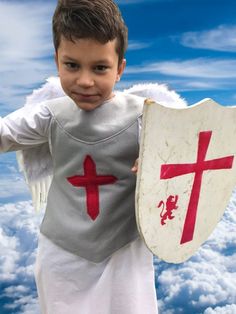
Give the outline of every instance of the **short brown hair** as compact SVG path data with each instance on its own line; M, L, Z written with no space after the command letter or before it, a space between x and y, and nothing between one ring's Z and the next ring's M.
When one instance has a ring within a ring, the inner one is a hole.
M61 36L72 41L82 38L92 38L104 44L112 40L117 39L117 44L116 51L119 57L119 65L122 61L127 47L127 28L122 17L119 9L113 0L58 0L58 3L54 13L52 27L53 25L53 39L56 52L60 44Z

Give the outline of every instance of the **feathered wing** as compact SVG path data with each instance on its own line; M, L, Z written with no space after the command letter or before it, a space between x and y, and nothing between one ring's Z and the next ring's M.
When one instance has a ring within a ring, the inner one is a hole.
M16 152L19 169L24 175L26 182L29 187L32 197L33 205L36 211L43 207L46 202L49 188L51 184L52 178L52 160L48 143L45 143L31 149L24 150ZM44 101L64 96L65 95L60 85L59 78L55 77L52 77L47 79L46 83L40 88L36 90L34 90L32 94L27 97L25 106L36 106L43 101Z
M46 143L33 148L17 152L17 157L19 168L23 173L32 195L33 207L38 210L44 206L46 202L48 193L52 178L52 160L48 143ZM138 84L128 89L124 90L124 93L138 95L146 98L150 98L165 106L179 108L187 106L186 102L175 92L168 89L166 85L154 83L147 84ZM65 96L60 84L59 78L55 77L50 77L47 81L41 88L36 90L29 96L27 98L25 106L36 106L40 102L59 97Z
M178 108L182 108L187 106L187 104L184 99L179 96L175 91L171 90L168 89L167 85L163 84L153 83L144 83L142 84L137 84L128 89L126 89L122 92L126 93L153 99L155 101L167 107Z

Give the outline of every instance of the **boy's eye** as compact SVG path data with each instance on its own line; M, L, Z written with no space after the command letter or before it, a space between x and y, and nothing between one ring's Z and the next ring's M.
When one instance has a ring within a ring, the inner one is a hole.
M73 70L80 68L79 67L79 65L73 62L65 62L65 65L68 69Z
M95 67L95 71L101 73L105 72L108 68L108 66L104 65L98 65Z

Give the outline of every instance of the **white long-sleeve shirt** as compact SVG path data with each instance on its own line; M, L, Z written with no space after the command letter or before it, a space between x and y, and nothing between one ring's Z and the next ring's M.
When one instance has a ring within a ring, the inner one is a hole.
M23 107L17 110L3 118L0 118L0 152L19 150L28 148L44 143L48 141L48 135L50 123L52 117L50 112L44 103L39 104L34 107Z

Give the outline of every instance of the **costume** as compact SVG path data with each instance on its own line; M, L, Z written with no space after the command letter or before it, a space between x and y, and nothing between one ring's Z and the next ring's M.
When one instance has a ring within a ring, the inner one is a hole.
M67 96L45 104L52 114L52 120L50 126L50 144L54 169L54 175L49 192L46 213L41 228L41 232L59 246L92 262L101 262L116 251L138 237L138 232L136 227L134 202L135 194L136 177L130 170L134 162L138 157L138 118L142 115L143 98L136 96L117 93L114 97L104 103L95 110L87 112L79 109L73 101Z
M39 299L43 314L73 314L141 314L145 313L156 314L157 308L154 284L154 272L152 254L148 251L143 242L138 236L136 232L131 232L132 236L106 252L103 247L98 261L93 261L92 256L80 256L79 251L75 254L64 249L44 235L40 234L38 255L36 265L36 279L39 295ZM27 181L33 186L32 191L36 208L42 202L47 194L47 190L50 184L51 166L55 166L56 159L52 162L49 151L48 139L51 133L59 131L60 123L56 127L51 129L52 121L57 119L58 115L52 107L44 102L36 106L27 106L19 110L0 121L0 132L1 136L0 151L4 151L24 149L24 163L34 160L42 153L45 162L32 167L26 166L27 176ZM113 139L118 142L119 131L130 138L133 146L128 161L122 174L132 167L134 160L137 156L138 126L138 121L140 113L140 103L136 108L132 119L121 123L121 129L117 130L116 122L119 116L123 119L122 113L117 112L115 116L108 115L109 119L115 124L104 129L111 131L110 136L116 134ZM133 182L131 178L120 177L118 170L125 158L114 168L108 168L108 174L126 184L131 182L133 190ZM83 172L86 167L83 163L86 158L82 158L77 172L68 173L67 179L71 179L74 175L83 176ZM90 217L96 221L97 215L96 211L89 215L87 204L83 207L86 218ZM182 103L178 96L174 99L170 96L168 91L164 89L169 103ZM76 193L86 192L84 188L79 188L70 184ZM96 168L96 173L100 175L106 170L103 165L102 168ZM73 127L69 127L69 131L65 129L73 137ZM87 159L92 170L94 164L91 159ZM144 86L143 89L147 91L145 96L149 95L148 86ZM65 149L60 143L54 147ZM105 157L109 159L110 153L108 149ZM159 85L155 85L153 89L158 90ZM125 146L122 138L122 151ZM103 211L99 204L99 213ZM115 132L112 132L111 127L115 127ZM50 231L51 223L46 229ZM44 233L51 237L43 228ZM109 184L101 187L108 188ZM91 152L97 154L96 149ZM43 179L46 173L47 180ZM105 138L110 138L107 133ZM142 94L142 88L138 92ZM104 138L100 138L101 144ZM50 141L50 149L53 149ZM117 94L116 100L120 98ZM59 173L61 168L57 168ZM120 229L117 224L116 229ZM108 232L112 233L112 229Z
M143 98L135 96L125 96L118 93L114 98L101 106L93 112L83 114L76 117L75 112L68 110L77 122L82 117L81 140L75 137L76 133L80 134L71 121L71 117L66 114L62 115L63 110L59 110L58 101L42 103L34 113L25 107L3 119L1 125L2 151L30 148L34 145L46 143L49 137L50 149L54 156L53 163L56 180L53 179L49 195L48 212L42 225L42 234L39 241L39 251L36 270L36 280L43 313L77 313L126 314L157 313L152 255L147 249L138 235L135 223L134 208L135 175L130 170L135 160L138 156L138 119L142 111ZM120 181L117 187L112 191L113 184L104 185L104 190L99 201L100 211L98 217L90 216L84 205L77 216L72 211L77 209L78 204L86 204L85 197L85 188L73 187L67 180L78 168L78 174L83 174L83 168L84 156L89 155L95 160L104 156L100 167L98 162L96 172L101 175L106 171L114 176L115 182ZM70 230L70 224L72 229L77 226L80 232L75 231L65 235L74 241L68 251L63 249L64 244L58 246L57 239L52 235L58 230L57 236L61 236ZM60 211L65 211L65 204L69 205L72 197L72 203L68 217L60 215ZM91 131L83 132L83 122L87 123L89 131L88 120L92 120ZM69 167L64 169L60 163L67 155ZM99 220L103 214L108 223L109 229ZM68 228L63 228L56 223L60 222L69 223ZM75 251L75 240L82 238L83 245L78 244ZM67 188L69 192L63 190L61 183L62 177ZM74 193L78 196L68 196L66 203L62 201L67 197L67 193ZM80 110L73 104L69 104L68 109ZM92 114L93 118L86 120L85 114ZM122 121L117 123L117 116L122 116ZM73 219L78 219L81 215L81 220L76 223ZM54 211L50 211L52 205L56 206ZM83 136L91 140L88 144ZM94 223L96 232L91 231ZM110 202L108 208L103 204ZM117 155L117 164L113 164ZM101 128L101 132L97 132L97 128ZM73 151L77 145L77 152ZM108 116L103 117L106 111ZM62 103L66 103L67 97ZM83 157L78 156L81 152Z

